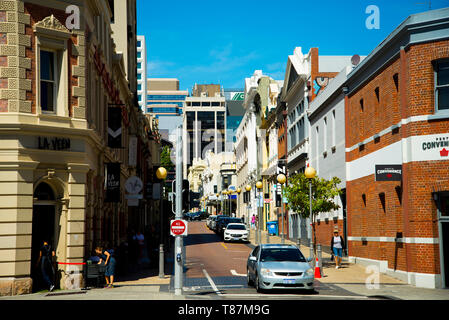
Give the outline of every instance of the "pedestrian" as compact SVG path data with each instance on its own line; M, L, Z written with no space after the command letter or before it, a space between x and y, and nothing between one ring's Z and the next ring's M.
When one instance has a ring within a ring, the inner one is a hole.
M38 260L37 259L36 267L40 267L41 272L43 280L48 287L50 292L54 289L55 285L53 280L54 276L53 258L55 254L48 242L45 239L42 243L42 247L40 248Z
M331 240L331 249L335 258L336 268L338 270L341 266L342 257L343 249L345 246L343 238L339 235L339 231L337 226L335 229L334 227L334 233Z
M137 243L138 249L138 264L141 264L143 259L143 254L145 242L145 237L140 230L139 230L135 236L134 235L134 239Z
M242 223L246 224L245 219L245 215L243 214L241 218L242 219Z
M105 250L104 251L102 247L96 247L95 251L100 258L100 260L97 264L102 264L104 260L104 264L106 267L105 272L105 276L106 284L107 288L113 288L114 278L115 274L116 260L115 258L111 252L111 250Z
M256 218L254 214L253 213L251 220L251 228L254 229L255 229Z

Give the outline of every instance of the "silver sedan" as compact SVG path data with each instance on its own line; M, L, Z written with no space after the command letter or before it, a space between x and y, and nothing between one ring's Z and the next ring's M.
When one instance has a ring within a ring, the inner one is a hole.
M314 292L314 270L298 248L293 245L271 244L263 244L256 247L249 256L247 262L247 279L248 285L254 285L259 292L265 289L306 289Z

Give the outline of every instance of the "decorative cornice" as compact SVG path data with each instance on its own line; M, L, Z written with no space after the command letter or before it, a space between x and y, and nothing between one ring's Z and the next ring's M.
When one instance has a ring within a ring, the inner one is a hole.
M71 36L71 32L53 15L51 15L36 23L33 27L34 32L39 33L45 34L49 36L53 36L59 38L68 38Z

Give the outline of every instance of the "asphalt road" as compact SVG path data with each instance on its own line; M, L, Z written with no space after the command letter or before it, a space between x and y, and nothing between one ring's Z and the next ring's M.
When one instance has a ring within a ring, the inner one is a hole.
M315 279L315 292L311 293L301 290L278 290L261 293L257 293L254 287L246 285L246 264L248 256L254 246L249 243L224 243L221 238L212 231L208 229L204 221L189 222L189 234L184 240L186 255L184 286L184 294L193 297L206 297L221 299L301 299L368 299L367 297L358 295L328 283L324 284Z

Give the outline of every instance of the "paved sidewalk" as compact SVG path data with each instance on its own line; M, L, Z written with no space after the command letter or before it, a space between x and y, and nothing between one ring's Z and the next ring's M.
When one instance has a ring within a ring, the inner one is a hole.
M323 264L322 273L322 277L316 280L317 289L335 286L360 295L367 296L377 296L394 299L419 300L449 300L449 289L428 289L415 287L395 278L386 275L382 273L378 274L378 285L375 286L371 281L376 275L365 266L358 264L350 263L345 256L342 260L342 268L335 270L335 263L330 261L331 254L322 251ZM301 244L300 249L307 259L310 255L310 248ZM269 236L269 243L281 243L281 237L277 236ZM255 236L255 230L250 230L250 239L251 245L256 245ZM267 243L267 232L261 230L261 239L262 243ZM285 238L284 243L296 245L298 244Z

